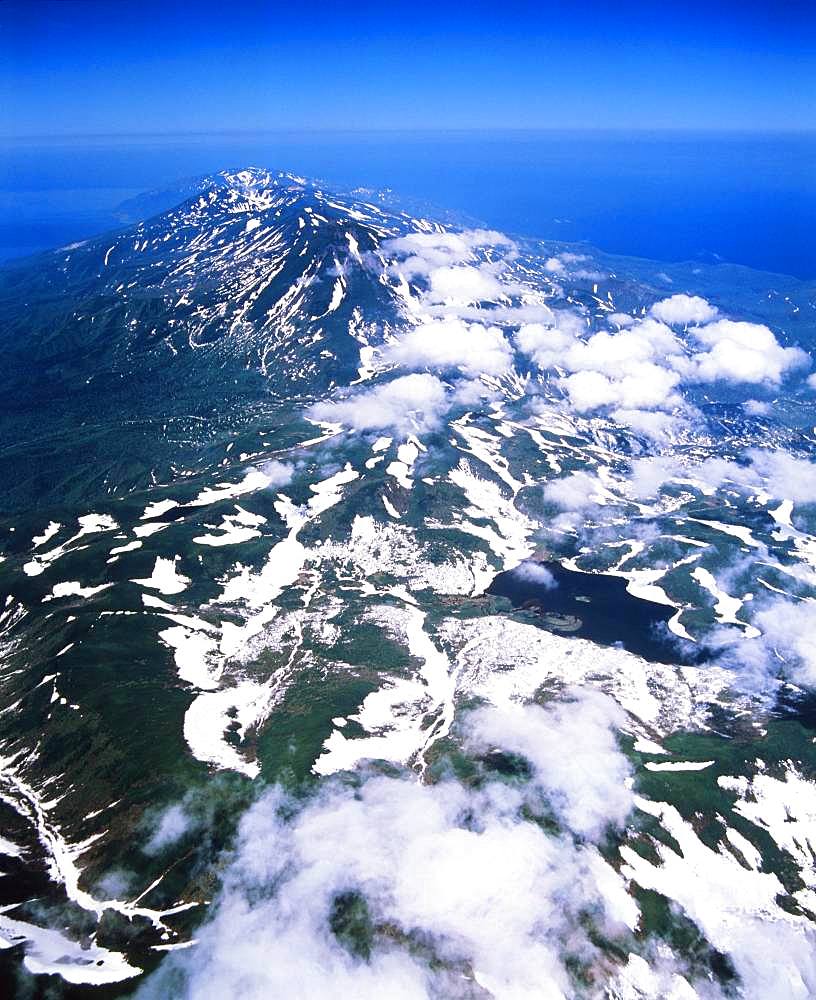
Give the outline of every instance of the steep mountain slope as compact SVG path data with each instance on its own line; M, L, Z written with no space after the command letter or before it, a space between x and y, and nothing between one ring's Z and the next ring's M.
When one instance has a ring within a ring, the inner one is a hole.
M297 178L245 171L204 181L201 192L173 210L103 240L95 240L4 269L0 275L0 320L3 332L2 406L5 425L11 432L6 444L8 478L22 500L41 499L48 485L33 467L30 493L25 494L27 462L48 463L55 495L64 491L71 466L81 461L77 448L97 450L98 467L114 482L145 483L153 463L171 455L163 445L168 426L176 439L196 439L196 421L238 427L260 407L319 393L355 378L361 346L380 340L399 315L398 304L375 267L363 265L385 236L398 234L405 221L386 217L379 208L334 200ZM82 436L81 443L60 436L66 423ZM125 435L128 462L120 457Z

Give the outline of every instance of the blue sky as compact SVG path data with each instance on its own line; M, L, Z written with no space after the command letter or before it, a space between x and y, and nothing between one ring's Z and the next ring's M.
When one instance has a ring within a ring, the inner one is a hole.
M6 2L0 4L0 134L19 135L281 129L629 128L806 129L816 128L816 3L625 2L451 3L401 0L343 4L243 2L195 3L74 0Z

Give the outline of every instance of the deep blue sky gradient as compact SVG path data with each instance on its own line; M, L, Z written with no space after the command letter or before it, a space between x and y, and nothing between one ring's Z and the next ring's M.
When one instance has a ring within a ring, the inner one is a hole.
M6 136L202 132L261 129L594 128L816 129L816 3L796 0L775 3L611 0L470 3L391 0L340 3L200 2L110 0L0 1L0 133Z

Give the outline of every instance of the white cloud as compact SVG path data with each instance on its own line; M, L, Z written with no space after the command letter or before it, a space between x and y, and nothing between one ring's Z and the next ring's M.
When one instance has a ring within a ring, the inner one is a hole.
M423 279L419 300L424 310L430 314L448 313L484 302L491 302L520 291L520 286L505 279L506 261L516 255L516 246L512 240L500 233L488 230L471 230L458 233L416 233L382 242L382 252L396 259L388 266L388 272L409 279Z
M477 710L466 723L464 737L473 749L510 751L528 759L532 773L507 782L488 770L478 787L450 779L423 785L413 776L359 775L325 783L306 801L297 802L274 788L253 805L241 822L236 854L225 873L223 892L195 950L173 953L141 992L142 999L179 995L196 1000L229 994L252 1000L298 995L301 1000L320 1000L332 994L363 1000L413 1000L474 995L480 988L497 997L576 994L575 963L606 979L615 972L588 934L589 923L606 939L628 941L639 911L624 882L591 843L576 843L571 835L547 833L540 822L553 811L582 837L599 836L608 822L623 823L632 801L625 787L629 766L615 744L614 728L623 720L620 710L601 695L581 694L564 706ZM356 923L343 929L338 917L356 907ZM364 954L350 950L352 940ZM468 969L476 984L462 975Z
M557 326L547 326L536 323L523 325L517 332L514 339L519 350L531 357L540 368L544 369L552 367L559 363L565 352L573 342L574 338L572 334L562 330Z
M798 348L781 346L770 329L760 324L722 319L702 327L696 327L689 331L699 342L707 346L709 350L695 354L692 359L696 366L694 377L700 381L724 380L741 383L770 383L778 386L786 372L809 363L808 355Z
M533 583L548 589L555 589L558 585L554 576L550 570L545 566L539 563L529 560L523 562L512 571L513 575L526 582Z
M664 325L648 319L633 329L612 333L600 330L585 341L577 342L570 347L563 362L565 367L573 371L591 370L600 372L615 378L628 373L633 365L680 353L682 348L672 332Z
M816 391L816 373L812 373L806 380L808 386Z
M816 503L816 463L789 454L780 450L748 449L747 456L751 462L750 471L740 466L731 473L737 481L749 487L757 482L762 484L768 492L783 499L789 499L796 503Z
M499 395L496 390L487 386L481 381L477 379L458 381L451 396L451 402L456 405L467 406L475 406L485 401L497 399Z
M787 598L774 597L766 601L762 608L754 611L753 622L762 633L757 637L746 639L731 628L722 627L712 630L705 640L707 647L718 652L724 664L736 670L740 685L746 690L767 691L770 680L772 690L778 677L806 688L816 688L816 643L812 640L816 629L816 602L804 600L795 602Z
M626 479L626 488L629 495L638 498L647 498L656 496L664 484L677 476L682 475L685 471L676 458L669 456L651 456L635 459L631 462L629 474Z
M291 482L294 472L294 468L291 464L282 462L275 460L270 460L261 466L261 470L268 479L270 487L281 487L287 485Z
M674 391L680 381L680 375L667 366L667 358L682 357L682 346L667 326L649 318L628 329L617 332L598 331L585 340L579 339L585 328L585 320L575 312L558 312L556 327L531 324L521 327L516 335L515 344L542 368L561 367L572 373L560 381L573 407L580 412L587 412L601 407L612 406L632 411L657 409L678 406L682 401Z
M468 717L469 746L495 745L524 757L534 767L534 781L543 791L550 805L564 824L583 837L597 840L610 824L623 825L632 807L633 799L626 780L630 774L630 766L617 747L614 731L625 724L625 714L613 700L598 691L574 691L573 700L551 704L546 711L538 706L512 704L503 710L491 709L477 710Z
M676 423L674 416L664 412L636 409L619 408L611 412L611 417L620 424L628 427L632 430L656 441L663 442L671 440L674 427Z
M596 505L604 496L603 486L597 476L584 471L580 470L558 479L553 480L546 485L543 492L546 499L562 510L571 511L579 511Z
M465 304L493 300L505 294L506 289L497 279L494 266L484 264L479 267L463 265L437 268L430 272L428 299L433 302L442 302L458 304Z
M376 430L390 427L400 431L428 430L437 426L449 406L444 384L435 376L428 374L410 374L341 400L317 403L307 411L307 416L318 421L339 422L358 430Z
M405 236L384 241L380 246L384 254L401 259L397 269L408 276L427 275L434 269L475 260L475 249L485 247L497 247L513 252L515 243L505 235L495 231L478 229L463 231L459 233L440 232L428 233L413 233Z
M547 324L533 323L522 325L517 332L514 339L518 349L533 359L537 365L543 369L561 365L567 352L576 342L576 338L586 330L586 322L581 316L567 310L553 312L552 322Z
M512 349L500 329L451 319L422 324L408 331L399 341L384 348L381 355L383 362L398 364L411 369L429 368L440 371L458 368L471 375L477 375L481 373L500 374L512 366L513 356Z
M694 415L677 391L681 386L704 382L778 385L788 371L809 361L801 349L782 346L767 326L721 318L717 309L700 296L678 293L654 303L645 317L638 318L619 312L608 319L616 331L600 330L586 337L586 316L576 309L542 313L540 305L534 307L544 322L523 323L514 336L514 345L544 370L556 368L567 372L561 384L573 408L584 414L605 407L626 418L630 427L655 439L667 440L672 434L669 420L647 414L682 410L681 418L690 419ZM467 326L466 319L483 319L473 305L518 292L521 287L505 279L505 265L494 250L516 253L512 241L488 230L457 233L420 233L385 242L384 249L401 259L393 266L402 273L427 279L419 300L432 316L448 316L446 327L423 324L383 352L383 357L412 368L448 369L462 366L470 374L496 374L510 367L509 349L499 328L479 322ZM551 274L564 274L568 265L580 264L585 255L563 253L544 262ZM490 314L498 322L513 322L513 312L520 318L527 306ZM687 328L682 340L670 327ZM433 340L434 332L447 334L438 344ZM469 328L471 339L467 344L463 335Z
M699 295L676 293L653 303L645 317L615 312L606 318L611 329L588 334L587 313L579 307L554 311L542 302L506 302L490 309L487 323L484 309L476 307L526 290L511 280L505 261L518 253L514 242L494 231L476 230L457 233L417 233L384 242L383 249L397 259L390 267L391 272L423 279L419 293L414 289L411 309L419 316L447 319L448 343L435 343L428 323L407 334L400 345L385 348L383 357L410 368L443 371L458 367L469 374L497 374L510 367L509 351L498 325L519 325L512 344L544 371L554 369L561 378L560 385L574 410L588 414L600 409L652 440L668 442L701 416L681 395L682 387L724 381L737 384L777 386L788 372L809 362L806 354L798 348L782 346L767 326L722 318L717 308ZM585 254L560 253L544 261L545 272L593 277L589 271L575 271L588 259ZM470 344L463 340L468 321L472 321ZM747 411L758 413L758 403L748 404Z
M762 490L781 500L788 499L796 503L816 503L816 463L789 454L783 451L752 448L745 452L745 462L740 463L721 458L709 458L697 464L688 464L673 456L657 456L640 458L632 461L626 483L627 492L632 496L642 498L655 496L663 485L673 480L696 483L705 491L712 492L723 485L747 491Z
M629 414L629 423L653 437L665 439L670 433L668 420L648 420L647 411L683 409L687 418L692 413L676 390L683 384L724 380L738 383L778 385L787 372L810 361L801 349L781 346L770 329L762 325L715 318L717 311L702 298L678 294L654 305L647 317L638 320L621 313L610 318L619 328L613 332L602 330L584 338L584 319L575 312L558 312L555 326L533 323L521 327L515 336L516 347L543 369L565 369L569 374L560 382L574 408L583 414L606 406ZM663 320L676 324L712 320L706 326L693 326L682 341Z
M794 602L778 598L755 616L755 622L763 633L762 642L774 655L769 655L768 659L773 668L778 666L777 657L781 656L789 669L785 673L798 683L810 687L816 687L816 603L811 601Z
M741 404L745 413L751 416L762 416L767 415L772 412L772 408L769 403L752 399L750 399Z
M482 305L462 305L452 306L423 302L423 311L432 317L448 317L452 315L461 320L481 323L500 324L516 327L526 323L540 323L552 325L554 313L543 301L520 303L490 303L487 308ZM513 285L505 286L508 294L518 292L520 287Z
M602 279L603 274L583 268L574 269L568 272L566 265L579 264L592 259L587 255L568 252L563 252L547 259L543 267L547 273L558 276L569 276L573 278L597 281Z
M175 843L190 830L192 823L184 808L178 804L174 804L165 809L160 818L154 832L143 848L144 853L151 855L159 853L165 848Z
M562 380L561 384L567 393L573 407L580 412L584 412L612 404L619 405L621 401L618 394L616 384L604 375L594 371L579 371Z
M628 374L619 379L610 378L596 371L590 370L578 371L560 381L568 394L573 407L580 412L585 412L609 405L635 410L657 408L681 404L682 400L673 392L681 379L677 374L646 361L627 366Z
M607 322L620 328L623 327L628 327L635 323L635 317L627 313L612 313L607 316Z
M686 294L675 294L653 304L649 311L651 315L660 321L669 325L704 324L715 318L718 314L718 310L703 298L699 296L690 296Z

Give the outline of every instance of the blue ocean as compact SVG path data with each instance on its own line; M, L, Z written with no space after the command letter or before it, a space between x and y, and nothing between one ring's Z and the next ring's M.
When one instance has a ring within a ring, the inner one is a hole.
M816 276L816 134L768 134L664 132L467 132L456 133L304 132L10 141L0 153L0 261L82 239L120 225L116 206L140 192L174 186L179 180L250 163L301 173L345 190L357 187L388 188L411 209L533 237L587 243L606 252L665 261L725 261L808 279Z

